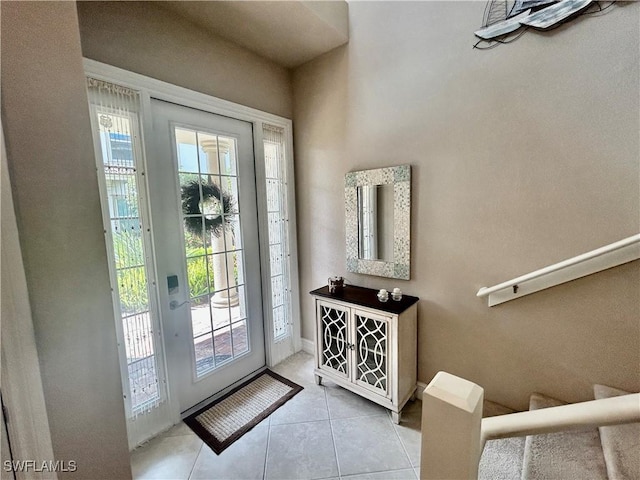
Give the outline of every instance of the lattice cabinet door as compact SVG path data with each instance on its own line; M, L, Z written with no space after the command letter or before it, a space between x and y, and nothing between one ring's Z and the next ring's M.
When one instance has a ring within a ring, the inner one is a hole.
M390 338L390 318L372 313L353 309L354 332L355 370L355 383L386 397L390 397L389 358L389 349L391 345Z
M318 302L317 307L318 309L317 336L319 344L317 350L318 359L317 359L320 369L329 370L342 377L350 378L350 361L349 357L350 349L349 319L350 313L350 309L333 303L323 302Z

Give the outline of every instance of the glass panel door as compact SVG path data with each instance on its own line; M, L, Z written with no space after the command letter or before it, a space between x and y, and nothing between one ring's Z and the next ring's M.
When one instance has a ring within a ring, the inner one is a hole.
M149 181L159 277L167 279L166 287L161 290L170 383L183 412L265 365L261 284L252 124L161 101L152 99L151 106L153 129L149 144Z

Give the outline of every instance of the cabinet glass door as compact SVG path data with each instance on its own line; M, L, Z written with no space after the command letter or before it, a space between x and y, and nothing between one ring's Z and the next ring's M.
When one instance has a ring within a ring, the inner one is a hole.
M355 339L356 367L355 376L357 384L383 395L388 396L389 388L389 375L388 366L389 356L388 352L389 322L387 318L355 310L354 318L355 324Z
M344 377L349 377L349 369L348 354L349 350L347 321L348 323L349 310L340 307L334 304L326 304L319 302L318 306L320 322L318 326L318 339L321 346L318 352L319 357L318 362L321 369L328 369Z

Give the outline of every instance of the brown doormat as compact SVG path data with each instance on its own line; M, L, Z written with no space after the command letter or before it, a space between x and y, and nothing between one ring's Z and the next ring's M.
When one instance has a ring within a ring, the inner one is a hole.
M217 454L219 454L260 422L302 390L302 387L279 375L269 370L265 370L220 398L216 400L184 419L185 423Z

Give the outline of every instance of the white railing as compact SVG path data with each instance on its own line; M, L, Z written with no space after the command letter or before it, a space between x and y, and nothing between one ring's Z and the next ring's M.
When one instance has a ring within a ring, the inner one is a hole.
M640 255L640 233L619 241L546 267L491 287L481 287L477 293L477 297L488 297L488 305L493 306L508 301L548 288L638 259Z
M483 442L487 440L520 436L541 434L611 425L640 422L640 393L627 395L566 405L485 418L482 420L481 433L481 438Z
M424 480L447 479L477 479L480 457L486 440L582 429L610 425L640 422L640 394L633 394L493 417L482 419L483 389L474 383L444 372L439 372L423 392L421 465L420 478Z

